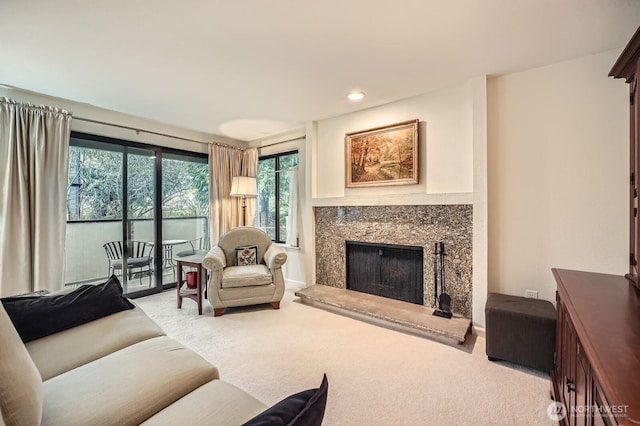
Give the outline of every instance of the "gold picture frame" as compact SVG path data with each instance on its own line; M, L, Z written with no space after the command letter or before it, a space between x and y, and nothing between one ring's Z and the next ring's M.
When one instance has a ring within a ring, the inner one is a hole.
M345 138L346 150L346 188L362 187L418 184L418 134L419 120L415 119L391 125L346 134Z

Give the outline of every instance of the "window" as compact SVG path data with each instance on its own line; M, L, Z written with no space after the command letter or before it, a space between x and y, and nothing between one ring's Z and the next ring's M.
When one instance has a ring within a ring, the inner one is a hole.
M258 227L265 231L273 241L297 245L297 226L295 222L297 207L297 179L298 151L293 151L280 154L260 157L258 165L258 193L256 222Z

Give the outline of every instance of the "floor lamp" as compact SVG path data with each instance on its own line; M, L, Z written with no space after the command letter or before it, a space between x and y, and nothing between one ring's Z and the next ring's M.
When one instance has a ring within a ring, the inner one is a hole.
M230 195L232 197L242 197L242 206L243 212L242 216L243 220L243 226L245 226L246 218L245 209L246 211L246 198L248 197L252 198L257 197L257 183L255 177L237 176L232 176L232 183Z

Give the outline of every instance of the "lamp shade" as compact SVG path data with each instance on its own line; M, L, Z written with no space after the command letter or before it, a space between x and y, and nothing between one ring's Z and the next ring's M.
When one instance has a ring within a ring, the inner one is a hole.
M232 179L232 184L231 189L230 196L235 197L257 197L257 182L255 177L238 176L234 176Z

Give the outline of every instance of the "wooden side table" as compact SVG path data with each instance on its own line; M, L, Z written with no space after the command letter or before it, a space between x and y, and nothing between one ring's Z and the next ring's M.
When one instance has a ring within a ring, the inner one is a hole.
M206 286L207 275L203 267L202 262L205 256L205 253L176 258L177 268L177 308L181 310L183 298L188 298L193 300L197 303L198 309L198 314L202 315L202 291ZM188 288L185 275L184 279L182 273L185 266L195 268L196 276L196 288L194 289Z

